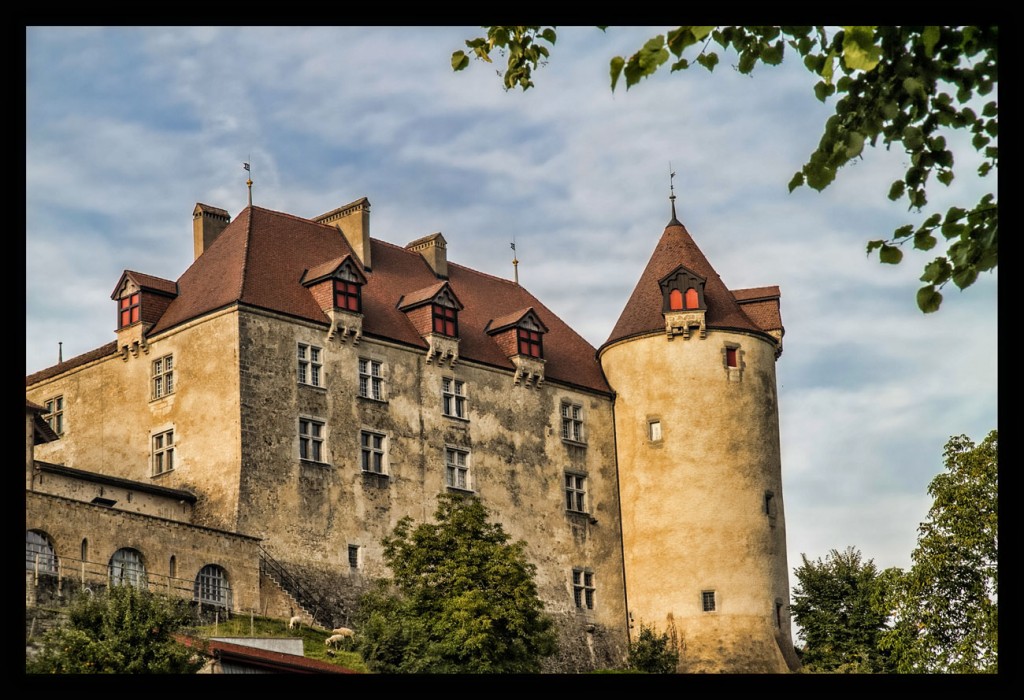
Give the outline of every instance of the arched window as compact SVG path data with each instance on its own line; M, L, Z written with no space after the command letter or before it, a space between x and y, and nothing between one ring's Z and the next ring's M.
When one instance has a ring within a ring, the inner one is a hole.
M677 289L672 289L669 296L670 310L674 311L683 309L683 299L681 291Z
M87 538L83 538L80 549L80 558L82 562L88 562L88 551L89 547Z
M226 570L218 565L210 564L203 567L198 574L195 581L193 600L202 604L231 609L231 591Z
M176 577L176 555L171 555L169 562L168 573L169 571L169 577L173 579Z
M29 529L26 533L26 570L33 571L43 574L57 574L57 560L53 546L48 536L43 532Z
M697 309L699 306L698 294L695 288L691 287L687 289L685 296L685 307L688 309Z
M131 585L143 589L147 584L146 571L141 552L134 549L128 548L123 548L115 552L109 563L110 585Z

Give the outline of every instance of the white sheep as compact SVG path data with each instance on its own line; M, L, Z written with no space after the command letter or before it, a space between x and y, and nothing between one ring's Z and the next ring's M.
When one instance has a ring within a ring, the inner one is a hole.
M355 632L351 629L346 627L340 627L332 630L332 635L339 635L343 637L353 637Z
M325 640L325 645L328 647L340 647L341 643L346 637L340 634L336 634L329 637Z
M290 618L288 625L289 629L296 629L300 626L302 621L300 616L294 616Z

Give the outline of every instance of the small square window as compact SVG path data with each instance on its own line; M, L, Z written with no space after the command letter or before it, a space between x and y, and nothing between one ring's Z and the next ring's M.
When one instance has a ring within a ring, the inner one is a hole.
M140 318L141 305L139 292L135 292L119 299L118 304L118 328L124 328L138 322Z
M716 609L716 598L715 591L701 591L702 610L705 612L714 612Z
M458 330L457 309L437 303L432 303L432 322L433 332L450 337L458 337Z
M655 442L662 440L662 426L660 420L653 420L648 422L648 436L650 441Z

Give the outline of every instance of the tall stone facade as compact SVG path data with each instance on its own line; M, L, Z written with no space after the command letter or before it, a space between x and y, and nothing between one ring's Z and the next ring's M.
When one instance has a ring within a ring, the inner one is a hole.
M291 599L314 621L329 627L349 623L358 594L372 579L387 575L380 542L402 517L430 520L439 494L452 491L481 499L513 539L526 541L540 595L559 627L562 652L548 670L577 671L620 665L640 625L675 626L684 644L680 671L784 671L792 660L774 362L782 348L777 289L729 291L703 282L707 272L686 250L657 251L622 317L645 319L637 329L621 320L600 354L521 286L449 262L444 238L436 233L400 247L369 237L369 201L362 199L311 220L250 206L231 222L223 210L197 204L194 215L195 262L175 283L127 270L111 294L119 316L116 342L27 377L27 398L54 426L60 405L59 440L37 440L26 468L32 499L49 498L50 507L33 507L27 523L28 552L49 554L60 572L92 565L100 572L126 546L145 558L147 576L189 581L211 564L219 567L234 610L288 614ZM669 284L700 287L683 323L659 270L684 268ZM101 535L88 533L113 517L128 520ZM708 590L716 596L712 612L700 609ZM272 570L285 590L270 591ZM75 545L89 538L88 554Z

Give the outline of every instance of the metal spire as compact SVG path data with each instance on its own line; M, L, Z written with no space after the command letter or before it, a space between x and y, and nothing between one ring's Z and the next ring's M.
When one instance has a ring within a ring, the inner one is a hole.
M514 281L518 286L518 262L515 251L516 251L515 237L513 235L513 240L511 243L511 248L513 252L513 258L512 262L514 267Z
M248 188L248 203L251 208L252 205L252 188L253 182L251 178L251 169L250 162L244 162L243 166L246 171L250 173L246 183Z
M670 196L672 217L668 225L681 225L676 216L675 201L676 197L674 193L674 185L673 180L676 174L672 169L671 164L669 162L670 178Z

